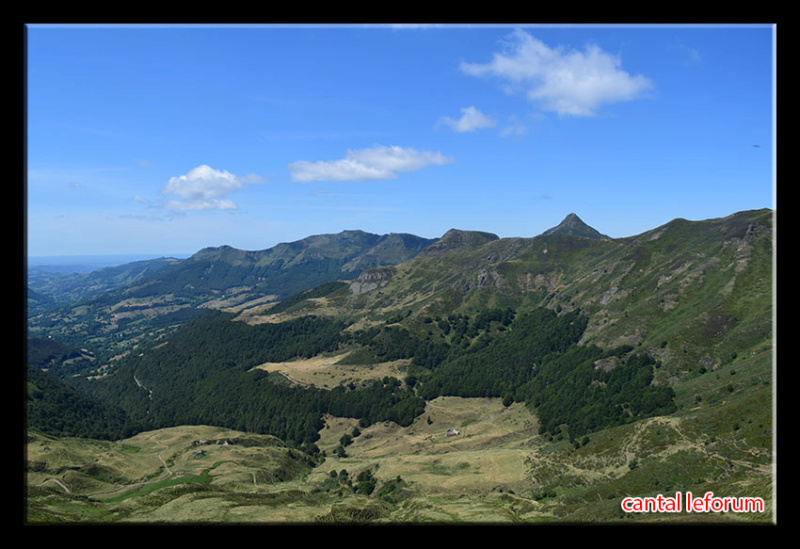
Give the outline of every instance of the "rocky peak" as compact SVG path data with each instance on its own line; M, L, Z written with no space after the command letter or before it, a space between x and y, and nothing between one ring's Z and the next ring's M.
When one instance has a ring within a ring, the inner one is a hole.
M542 235L564 235L598 239L609 239L610 237L599 232L585 223L574 213L569 213L559 225L545 231Z

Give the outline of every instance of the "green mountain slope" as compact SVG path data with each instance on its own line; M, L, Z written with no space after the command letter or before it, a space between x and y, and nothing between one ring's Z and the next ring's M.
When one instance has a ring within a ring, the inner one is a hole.
M413 318L476 311L486 307L547 308L559 311L580 310L590 319L583 340L608 348L624 344L650 346L676 365L676 370L696 371L704 365L707 370L726 362L734 352L768 343L772 336L772 211L762 210L737 213L725 218L692 222L679 219L637 236L621 239L594 239L547 233L533 238L492 239L474 246L459 247L442 254L428 252L395 267L366 271L337 294L328 296L328 308L356 321L382 322L386 318L410 312Z
M104 365L125 355L138 345L153 341L194 317L205 308L223 309L244 308L273 301L330 281L354 279L365 269L402 262L413 257L436 240L405 234L376 235L360 231L345 231L339 234L315 235L295 242L283 243L262 251L245 251L226 246L204 249L184 260L166 260L138 263L60 279L49 278L50 284L37 284L38 291L28 297L62 293L62 298L48 304L46 297L36 300L37 307L29 298L29 333L35 337L51 337L73 346L90 348ZM45 307L54 303L61 307Z
M417 391L427 399L448 395L498 397L537 405L571 398L576 409L556 411L543 423L553 433L560 423L573 423L573 435L615 424L647 414L674 410L675 392L664 393L657 387L669 387L721 369L741 356L765 361L771 345L771 212L745 212L722 219L697 222L678 220L639 236L615 241L549 233L530 239L498 239L494 235L449 231L439 242L415 258L401 264L369 270L349 283L329 283L264 309L271 321L261 324L258 313L246 316L248 323L280 330L302 320L324 300L326 314L339 320L339 335L326 335L328 347L311 348L316 328L304 333L305 343L287 356L271 359L263 354L261 361L292 359L351 346L359 350L346 360L353 365L411 358ZM239 337L220 340L214 350L219 356L208 368L253 368L236 358L249 344ZM196 369L202 362L200 351L178 353L174 344L133 362L141 368L158 355L157 364L186 363ZM584 364L570 376L605 389L578 395L573 388L554 382L577 364ZM185 371L191 387L198 387L197 372ZM172 400L185 389L170 381ZM543 310L554 318L531 323L528 319L541 317ZM195 338L199 350L213 338ZM205 410L199 412L206 422L215 416ZM170 406L191 410L176 399ZM193 422L193 418L174 413L170 416ZM502 320L506 308L516 319ZM223 253L240 255L238 251L227 249ZM635 386L643 393L632 397ZM185 403L198 400L187 395Z
M354 278L367 268L396 264L412 258L435 240L404 234L377 235L359 231L345 231L334 235L315 235L296 242L279 244L269 249L260 251L245 251L226 246L204 249L141 286L129 289L127 295L138 298L167 294L206 299L244 286L248 298L272 295L282 298L331 280Z

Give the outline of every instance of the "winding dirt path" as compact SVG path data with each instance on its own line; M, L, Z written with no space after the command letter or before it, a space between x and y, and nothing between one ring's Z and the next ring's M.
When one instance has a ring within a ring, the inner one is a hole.
M71 493L70 489L61 481L59 479L53 478L48 478L46 479L40 483L40 486L43 486L45 483L50 482L54 482L60 486L67 493Z

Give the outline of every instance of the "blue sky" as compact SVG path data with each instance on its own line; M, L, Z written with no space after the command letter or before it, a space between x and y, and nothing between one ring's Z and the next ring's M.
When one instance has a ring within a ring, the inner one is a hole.
M534 237L574 212L594 228L613 237L633 236L679 217L696 220L725 216L741 210L774 207L774 28L770 26L319 26L31 26L27 30L27 243L29 256L105 254L191 254L204 247L224 245L255 251L311 235L357 229L380 234L398 231L436 238L451 228L488 231L503 237Z

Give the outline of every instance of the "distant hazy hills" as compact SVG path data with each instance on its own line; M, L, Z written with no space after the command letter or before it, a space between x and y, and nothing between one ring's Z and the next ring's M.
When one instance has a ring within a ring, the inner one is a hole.
M116 266L101 268L87 273L80 271L80 267L76 265L72 270L67 270L63 267L51 268L46 265L29 267L28 272L28 290L27 301L29 315L43 312L55 306L70 304L80 300L92 298L148 279L161 269L180 261L173 258L158 258L154 259L136 261Z
M158 337L160 331L180 324L207 308L268 316L272 302L289 298L294 315L310 314L323 297L327 312L356 320L406 314L443 314L488 306L537 307L571 310L579 308L591 318L585 339L612 344L638 344L679 336L683 340L680 361L716 363L740 341L748 345L768 339L771 325L772 211L767 209L737 213L724 218L701 221L676 220L636 236L612 240L570 213L560 224L532 238L502 238L487 232L452 229L436 240L405 234L377 235L359 231L314 236L259 251L246 251L227 246L204 249L184 260L166 259L138 262L66 278L30 276L29 329L32 336L49 336L79 348L91 343L101 362L104 356L124 355L144 337ZM349 282L300 296L296 295L334 280Z
M435 240L404 234L377 235L359 231L345 231L339 234L315 235L295 242L279 244L269 249L258 251L246 251L227 246L202 249L187 259L163 258L139 261L86 273L53 272L41 267L29 269L29 312L39 312L43 307L69 303L124 289L130 298L166 294L201 298L218 294L233 286L247 286L260 294L284 297L333 279L349 279L372 267L399 263L414 256Z
M187 259L164 258L137 262L86 273L56 273L33 269L29 271L27 300L30 333L36 336L52 336L72 345L83 346L87 336L112 353L110 337L119 342L112 346L117 349L124 342L133 345L144 332L179 324L192 317L199 307L226 308L275 301L333 280L351 280L369 268L400 263L414 257L436 240L405 234L378 235L360 231L346 231L336 234L316 235L260 251L246 251L227 246L202 249Z
M282 243L263 251L246 251L227 246L203 249L192 256L165 269L141 284L126 290L128 296L136 298L171 295L191 300L193 305L209 299L226 299L228 306L266 297L281 299L332 280L355 278L366 269L400 263L415 256L435 240L402 234L375 235L361 231L345 231L337 234L315 235L292 243Z

